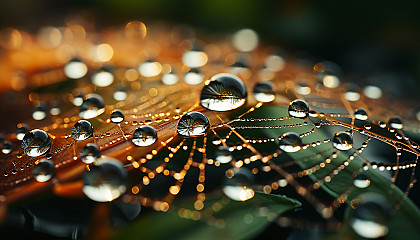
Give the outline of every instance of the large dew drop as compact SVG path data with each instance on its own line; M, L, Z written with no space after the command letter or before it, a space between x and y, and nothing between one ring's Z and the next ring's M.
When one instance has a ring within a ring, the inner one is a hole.
M124 115L122 111L117 109L115 109L111 114L110 118L111 122L116 123L121 123L124 119Z
M101 96L100 96L96 94L88 94L83 102L80 106L79 116L85 119L90 119L98 116L103 113L105 109L104 106L104 102Z
M208 118L203 113L195 111L191 111L182 116L178 123L177 129L177 133L183 136L190 137L198 136L202 136L205 135L210 125L209 122Z
M149 146L156 142L157 138L157 134L156 130L152 127L147 125L145 125L136 129L133 134L132 139L133 144L134 144L137 146Z
M85 140L89 138L93 135L93 131L94 131L93 127L89 121L85 120L79 120L72 128L72 137L77 141L81 141Z
M245 103L247 96L246 88L243 82L236 76L232 74L224 73L213 75L213 77L210 80L206 81L206 84L203 88L201 94L201 105L206 108L211 110L218 111L227 111L235 109L241 106Z
M81 159L84 163L89 164L93 163L99 158L101 154L99 149L97 145L92 143L88 143L82 150L80 155L81 157Z
M283 134L279 141L279 148L284 151L287 152L296 152L300 150L302 146L302 140L300 136L296 133L292 132L288 132L284 134Z
M114 81L114 76L110 67L100 67L96 72L92 74L92 83L98 87L106 87L113 83Z
M263 103L271 102L274 100L276 95L275 94L273 84L270 82L262 82L256 84L253 90L253 94L255 99L260 102L265 102Z
M32 173L36 181L40 182L44 182L48 181L55 176L55 169L54 165L52 161L45 159L43 159L39 161L39 163L34 166L33 169Z
M226 173L227 178L224 183L223 190L224 194L231 199L237 201L245 201L251 199L255 193L252 187L254 181L254 177L249 169L245 168L231 168Z
M84 183L83 192L91 199L98 202L107 202L112 201L117 198L126 191L127 174L122 164L117 160L109 157L105 157L98 160L96 165L93 165L90 169L90 171L87 171L84 176Z
M303 100L299 99L296 99L290 103L288 110L289 115L293 117L300 118L305 118L308 116L309 112L309 107L307 103Z
M32 157L37 157L42 155L46 153L50 149L51 145L51 140L49 136L45 131L38 129L34 129L27 133L24 137L22 143L22 148L25 154Z
M88 70L88 68L86 64L79 59L77 58L72 58L64 67L64 73L68 78L75 79L79 79L83 77L87 74Z
M354 209L353 215L350 220L350 225L355 233L364 238L372 239L381 237L385 236L388 232L387 222L390 216L390 208L389 204L386 199L379 195L371 193L366 193L366 194L359 196L360 202L355 210Z
M351 149L353 144L353 140L352 136L349 132L341 131L342 132L335 133L333 139L332 138L332 143L333 147L339 150L345 151Z

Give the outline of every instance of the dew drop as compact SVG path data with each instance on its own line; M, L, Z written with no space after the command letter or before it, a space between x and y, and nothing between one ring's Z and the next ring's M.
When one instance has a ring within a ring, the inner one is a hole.
M378 238L387 235L388 231L387 223L390 216L390 208L389 204L386 199L379 195L372 193L367 193L359 197L360 202L357 207L354 211L352 216L350 220L350 225L355 233L362 237L371 239L374 238Z
M252 188L254 181L254 177L249 169L245 168L232 168L227 171L226 174L227 177L224 183L223 190L224 194L231 199L237 201L245 201L250 199L254 196L255 192Z
M84 163L89 164L93 163L99 158L101 154L99 149L97 145L92 143L88 143L82 150L80 154L81 159Z
M53 178L55 175L55 168L53 162L50 160L45 159L41 159L38 164L34 165L32 172L33 175L36 181L41 182L46 182Z
M156 130L152 127L147 125L143 125L135 130L132 137L132 141L134 145L139 146L149 146L156 142L157 140L157 134Z
M338 77L332 74L326 74L322 77L323 85L329 88L336 88L340 85L340 81Z
M4 141L6 142L3 142L2 147L2 153L5 154L10 154L12 151L12 143L8 141Z
M267 69L273 72L277 72L282 70L283 69L284 69L286 61L285 61L283 57L276 55L271 55L266 58L265 62Z
M202 136L206 134L207 131L210 126L207 116L200 112L195 111L191 111L182 116L178 123L177 129L177 133L183 136L190 137L198 136Z
M89 138L93 135L93 131L94 131L92 124L89 121L85 120L79 120L72 128L72 137L77 141L81 141L85 140Z
M364 95L369 98L373 99L377 99L381 98L382 94L382 89L376 86L371 85L367 85L363 90Z
M231 153L227 147L222 146L221 145L215 153L215 160L216 160L223 164L228 163L233 159L232 153Z
M214 135L212 139L212 143L215 145L220 145L222 142L222 140L219 136L215 135Z
M148 78L153 77L154 77L160 74L162 70L162 67L160 63L155 61L151 59L147 60L146 61L139 65L138 70L141 75Z
M115 109L111 114L110 118L111 122L116 123L121 123L124 119L124 115L122 111L118 109Z
M350 101L358 101L360 98L360 94L358 92L351 90L349 90L345 92L344 95L345 98Z
M117 86L113 94L113 98L118 101L122 101L126 100L126 99L128 95L127 89L125 87L121 86L118 87Z
M290 103L288 110L289 115L293 117L300 118L305 118L308 116L309 112L309 107L307 103L303 100L299 99L296 99Z
M112 201L117 198L125 192L126 188L127 174L121 162L113 158L109 157L105 157L97 160L97 164L92 166L89 171L86 172L84 176L84 184L83 191L87 197L95 201L100 202L107 202Z
M94 74L93 72L91 79L93 84L99 87L106 87L113 83L114 81L114 76L110 67L102 66L104 67L99 68Z
M77 106L81 106L83 103L84 99L84 95L83 94L79 94L75 96L74 96L72 101L73 105Z
M276 95L275 94L273 84L270 82L262 82L256 84L253 90L253 94L255 99L260 102L264 102L265 103L274 101Z
M25 154L32 157L36 157L40 156L44 154L50 149L51 145L51 140L49 136L45 131L38 129L34 129L27 133L24 137L21 145L23 150Z
M90 119L98 116L104 112L105 111L104 104L102 97L96 94L88 94L83 102L80 106L79 111L79 116L85 119Z
M288 132L284 134L283 134L280 140L279 141L279 148L284 151L287 152L296 152L300 150L302 146L302 140L300 136L296 133L292 132Z
M64 73L68 78L75 79L79 79L83 77L87 74L88 70L88 68L86 64L79 59L77 58L72 58L64 67Z
M238 31L233 35L232 42L233 46L238 50L242 52L249 52L254 50L258 46L259 42L259 38L257 34L254 30L250 29L242 29Z
M333 147L339 150L341 150L343 151L351 149L353 144L353 139L351 134L345 131L340 131L342 132L335 133L333 139L332 138L332 143Z
M372 128L370 124L365 124L364 127L364 129L368 130L372 130L370 129Z
M34 107L32 114L32 118L35 120L42 120L46 118L48 112L48 108L46 104L42 103L41 102L38 106Z
M162 82L166 85L173 85L177 83L178 81L178 77L172 70L171 72L164 74L163 74L162 78Z
M23 137L24 139L25 134L29 132L29 127L28 125L24 123L19 123L21 124L18 124L15 132L16 138L19 140L23 140Z
M227 111L235 109L241 106L245 103L247 96L246 88L243 82L236 76L232 74L226 73L221 73L213 76L210 80L206 81L206 85L202 89L200 100L202 106L208 109L216 111Z
M370 180L367 174L362 172L358 174L357 175L353 182L354 186L358 187L359 188L365 188L369 186L370 184Z
M182 59L183 63L187 66L191 68L195 68L204 66L207 63L208 59L207 54L201 51L192 49L194 50L192 50L188 51L183 54Z
M295 88L295 91L300 94L303 95L307 95L311 93L311 89L308 85L304 84L297 84Z
M359 120L362 120L363 121L368 119L368 115L366 111L367 110L365 110L361 108L359 109L357 109L354 114L355 118Z
M56 116L60 114L61 113L61 109L59 104L55 104L55 106L54 104L52 108L51 106L49 113L50 112L51 115Z
M403 122L401 118L397 116L393 116L395 117L390 118L388 122L388 125L393 128L396 129L402 129L403 127Z

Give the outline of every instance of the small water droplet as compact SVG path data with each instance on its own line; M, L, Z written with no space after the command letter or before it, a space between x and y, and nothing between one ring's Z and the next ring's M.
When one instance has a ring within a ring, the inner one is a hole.
M226 171L227 178L224 183L223 190L224 194L233 200L238 201L245 201L251 199L255 194L252 188L254 181L254 177L249 169L245 168L233 168Z
M45 118L47 115L48 109L47 105L43 103L39 103L36 107L34 107L32 114L33 119L36 120L40 120L45 119Z
M297 84L295 88L295 91L300 94L303 95L307 95L311 93L311 88L307 85L303 83L299 84Z
M127 98L128 94L127 89L123 86L117 86L113 94L113 98L118 101L123 101Z
M8 154L12 152L12 143L8 141L5 141L2 145L2 153L4 154Z
M303 100L299 99L296 99L290 103L288 110L289 115L293 117L300 118L305 118L308 116L309 112L309 107L307 103Z
M242 52L249 52L254 50L258 46L259 42L259 38L257 34L254 30L250 29L242 29L238 31L233 35L232 42L233 46L238 50Z
M177 83L178 81L178 77L172 69L171 72L164 74L163 74L162 78L162 82L166 85L173 85Z
M207 131L210 126L207 116L200 112L195 111L191 111L182 116L178 123L177 129L177 133L183 136L189 137L200 136L205 135Z
M15 133L16 137L18 140L22 140L24 138L25 134L29 132L29 127L28 125L24 123L20 123L19 125L18 123Z
M51 145L51 140L49 136L45 131L38 129L34 129L27 133L24 137L21 145L23 150L25 154L32 157L36 157L40 156L44 154L50 149Z
M82 104L80 105L79 116L85 119L90 119L98 116L104 112L105 111L104 104L102 97L96 94L88 94Z
M79 120L72 128L72 137L77 141L81 141L85 140L89 138L93 135L93 131L94 131L92 124L89 121L85 120Z
M286 62L283 57L276 55L271 55L266 58L265 62L267 69L273 72L277 72L283 70L285 66Z
M368 130L372 130L370 129L372 128L370 124L365 124L364 127L364 129Z
M384 122L378 122L378 123L381 128L385 128L386 127L386 123Z
M98 202L105 202L112 201L117 198L126 191L127 174L121 162L113 158L108 157L104 157L97 160L97 164L90 167L90 171L87 171L84 176L84 183L83 192L91 199Z
M99 149L97 145L92 143L88 143L82 150L80 154L81 159L84 163L89 164L93 163L94 162L99 158L101 154Z
M393 128L396 129L402 129L403 127L403 122L401 118L397 116L393 116L395 117L390 118L388 122L388 125Z
M220 146L216 152L215 153L215 160L216 160L223 164L228 163L233 159L232 153L231 153L227 147Z
M59 104L57 103L53 105L50 109L50 111L49 111L51 115L56 116L60 114L61 112L61 108Z
M79 59L77 58L72 58L64 67L64 72L67 77L73 79L79 79L83 77L87 74L88 70L88 68L86 64Z
M212 143L215 145L220 145L222 142L221 138L219 136L215 135L214 135L212 139Z
M192 49L192 50L185 52L182 57L182 60L185 65L191 68L195 68L204 66L207 62L208 59L207 54L199 50Z
M148 78L153 77L154 77L160 74L162 70L162 67L160 63L155 61L151 59L146 60L146 61L139 65L138 70L141 75Z
M245 103L247 96L246 88L242 81L236 76L232 74L224 73L214 75L208 82L207 80L205 85L202 90L200 100L202 106L208 109L216 111L227 111L235 109L241 106Z
M359 120L362 120L363 121L368 119L368 115L366 111L367 110L365 110L361 108L359 109L357 109L354 114L355 118Z
M379 88L379 87L371 85L367 85L363 90L364 95L369 98L374 99L379 99L382 95L382 89Z
M99 87L106 87L110 85L114 82L114 75L113 75L111 67L106 66L102 66L104 67L101 67L93 73L91 79L93 84Z
M73 95L73 99L72 101L73 105L77 106L81 106L83 103L84 99L84 95L82 94L78 94L74 96Z
M136 146L149 146L156 142L157 140L157 134L156 130L152 127L147 125L143 125L135 130L133 134L132 141Z
M203 80L204 77L200 70L196 68L191 68L184 76L184 80L187 84L192 85L196 85L200 84Z
M333 147L339 150L345 151L351 149L353 144L353 139L351 134L347 132L343 131L342 131L335 134L332 140L332 143Z
M45 159L41 159L38 164L36 164L33 168L33 169L32 173L36 181L37 180L39 182L46 182L48 181L55 176L55 168L53 162L49 160Z
M369 177L366 173L360 172L362 173L358 173L353 182L354 186L358 187L359 188L365 188L369 186L370 185L370 181Z
M111 122L116 123L121 123L124 119L124 115L122 111L117 109L115 109L111 114L110 118Z
M300 136L296 133L292 132L288 132L284 134L283 134L280 140L279 141L279 148L284 151L287 152L296 152L300 150L302 146L302 140Z
M253 90L253 94L255 99L260 102L265 102L263 103L271 102L274 100L276 95L275 94L273 84L270 82L262 82L256 84Z

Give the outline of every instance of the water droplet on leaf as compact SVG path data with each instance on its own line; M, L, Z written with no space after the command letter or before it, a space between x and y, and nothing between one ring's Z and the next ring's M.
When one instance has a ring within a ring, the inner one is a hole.
M265 102L263 103L272 102L275 98L275 94L273 84L270 82L262 82L256 84L253 90L253 94L255 99L260 102Z
M343 131L342 131L335 134L332 140L332 144L334 148L338 149L343 151L351 149L353 144L353 138L351 134L347 132Z
M292 132L288 132L284 134L283 134L280 140L279 141L279 148L284 151L287 152L296 152L300 150L302 146L302 140L300 136L296 133Z
M296 99L290 103L288 110L289 115L293 117L300 118L306 118L309 113L309 107L307 103L303 100L299 99Z

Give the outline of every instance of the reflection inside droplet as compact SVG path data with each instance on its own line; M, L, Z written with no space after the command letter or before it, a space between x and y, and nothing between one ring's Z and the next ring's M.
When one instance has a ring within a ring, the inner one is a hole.
M254 191L252 187L254 181L254 177L249 169L245 168L234 168L228 170L226 174L227 178L224 183L223 189L223 193L231 199L237 201L245 201L250 199L255 195Z

